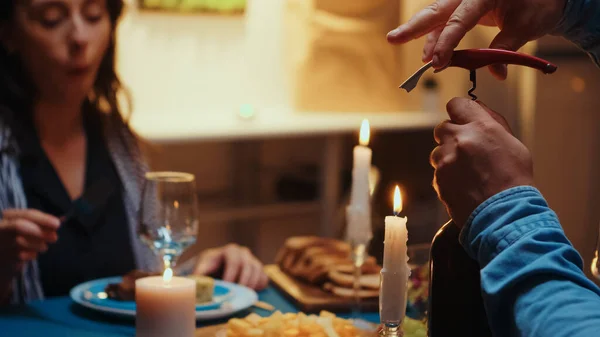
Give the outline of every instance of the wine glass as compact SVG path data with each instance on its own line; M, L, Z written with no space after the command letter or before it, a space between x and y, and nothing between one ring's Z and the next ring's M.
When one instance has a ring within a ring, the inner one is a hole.
M195 243L198 229L198 221L197 198L195 188L195 179L194 174L178 172L149 172L145 176L140 208L139 236L156 254L162 257L165 269L174 267L177 260L184 250Z

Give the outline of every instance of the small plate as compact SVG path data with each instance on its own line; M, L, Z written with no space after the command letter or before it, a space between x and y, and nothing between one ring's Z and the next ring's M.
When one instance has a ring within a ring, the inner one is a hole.
M206 320L226 317L241 310L251 307L258 299L256 292L248 288L235 284L219 280L215 280L215 288L212 302L204 304L198 304L196 307L196 316L197 320ZM122 277L111 277L86 282L76 286L71 290L70 295L73 301L85 307L102 312L122 316L126 316L135 317L135 312L136 306L134 301L120 301L107 298L104 290L108 284L121 282Z

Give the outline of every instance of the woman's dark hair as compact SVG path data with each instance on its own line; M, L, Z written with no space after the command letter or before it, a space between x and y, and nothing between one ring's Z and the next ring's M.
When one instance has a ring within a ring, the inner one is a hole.
M10 53L0 42L0 125L3 124L11 133L11 138L19 138L20 125L32 112L32 104L36 95L35 88L32 84L17 55ZM107 7L112 27L109 45L99 68L96 80L85 104L85 108L90 108L108 115L111 120L120 124L124 124L126 120L121 113L118 101L118 95L123 94L127 95L115 70L116 26L124 8L123 0L106 0ZM0 0L0 26L9 24L15 12L15 7L17 0ZM5 133L0 130L0 137Z

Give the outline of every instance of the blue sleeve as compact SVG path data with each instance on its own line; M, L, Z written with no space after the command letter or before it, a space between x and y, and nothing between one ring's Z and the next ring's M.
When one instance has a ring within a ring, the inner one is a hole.
M478 261L481 267L481 284L485 306L494 336L600 337L600 289L584 275L580 256L567 239L555 213L550 209L538 190L532 187L521 186L504 191L487 200L474 211L461 233L461 243L469 255Z
M567 0L563 16L553 34L561 36L574 43L588 53L597 66L600 66L600 1L594 0Z

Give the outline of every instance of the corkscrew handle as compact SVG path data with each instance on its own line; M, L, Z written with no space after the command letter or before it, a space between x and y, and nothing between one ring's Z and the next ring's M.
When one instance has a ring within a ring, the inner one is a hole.
M459 50L454 52L450 63L447 67L458 67L470 70L475 70L487 66L495 64L507 64L525 66L539 70L546 74L552 74L557 70L557 66L543 59L533 56L521 53L498 49L467 49L465 50Z

